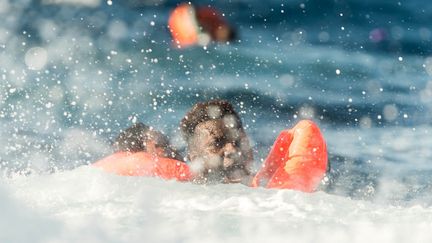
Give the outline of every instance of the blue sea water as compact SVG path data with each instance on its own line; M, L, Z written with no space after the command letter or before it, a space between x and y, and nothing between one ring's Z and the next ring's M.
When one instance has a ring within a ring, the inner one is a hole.
M110 144L120 131L136 121L141 121L165 132L182 151L185 146L178 131L179 121L195 102L216 98L231 100L241 117L253 144L257 170L280 130L293 126L299 119L311 119L318 123L327 141L331 167L318 195L282 194L282 198L294 196L293 200L275 211L298 206L306 200L319 202L327 200L347 211L360 208L359 216L375 222L390 221L386 234L408 236L410 230L399 232L400 224L392 224L397 218L376 215L397 213L408 219L412 209L416 215L431 215L432 194L432 121L432 30L430 24L432 9L425 0L400 1L380 0L299 0L285 1L269 0L193 1L194 4L215 6L238 31L239 39L229 44L216 44L179 49L172 44L166 24L169 13L180 2L174 1L102 1L0 0L0 160L2 177L7 183L4 195L14 195L26 205L38 204L39 200L48 204L44 210L64 218L63 211L75 216L74 210L85 210L99 200L88 196L87 206L73 208L81 202L76 197L68 204L61 204L68 196L48 196L62 188L51 188L51 183L64 185L59 173L72 181L64 187L66 192L73 193L74 178L86 180L71 170L89 164L111 152ZM221 201L228 213L214 217L207 226L223 231L222 221L243 222L239 237L252 232L255 226L247 222L248 213L237 215L232 205L241 205L243 199L230 194L235 202ZM193 197L198 189L149 180L144 183L181 190L192 199L193 216L199 218L205 204L209 203L216 188L204 189L208 200ZM336 228L342 239L349 239L364 232L377 233L374 228L351 227L355 215ZM314 221L301 220L304 236L323 221L337 226L339 221L326 214L332 212L329 208ZM270 192L246 192L258 198L249 208L264 210L265 198ZM121 212L119 202L112 198L103 204L113 209L104 215L109 218ZM287 212L302 220L301 212L310 217L307 207ZM414 231L429 226L414 215ZM279 192L272 192L270 205L279 205ZM380 242L403 242L405 238L389 237ZM139 226L138 217L132 222L125 220L124 225ZM168 208L180 216L179 204ZM144 192L162 198L150 188ZM103 181L110 179L84 172ZM311 238L291 238L308 243ZM198 240L185 234L180 239ZM261 228L261 237L271 230ZM153 206L154 211L164 211L160 206ZM248 216L262 218L255 211ZM3 210L10 210L11 206L0 205ZM181 225L179 217L171 225ZM403 206L402 210L383 207ZM216 242L225 237L211 237ZM123 181L110 186L121 187ZM166 239L157 234L153 239ZM235 186L234 192L245 190ZM427 236L418 238L427 243ZM174 202L182 198L176 194ZM50 228L51 223L41 223ZM39 195L37 189L46 192ZM105 239L98 234L101 243ZM410 208L420 205L421 209Z

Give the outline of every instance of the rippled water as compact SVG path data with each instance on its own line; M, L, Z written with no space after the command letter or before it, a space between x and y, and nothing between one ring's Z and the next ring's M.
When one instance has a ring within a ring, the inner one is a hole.
M0 157L2 185L0 211L9 215L6 220L16 232L28 221L46 230L29 229L29 235L0 233L9 242L26 242L34 237L45 243L44 237L59 241L82 239L98 242L138 241L147 235L154 241L197 241L206 236L210 241L248 239L254 243L274 236L273 240L288 239L305 242L321 240L331 227L334 232L327 241L366 240L370 234L384 242L405 242L416 232L420 243L431 239L422 231L429 226L432 185L431 149L432 87L431 30L428 24L432 11L426 1L289 1L263 1L198 2L215 5L238 30L240 39L229 45L212 45L179 50L172 46L166 24L167 16L177 1L77 1L88 5L46 4L60 1L0 0L0 101ZM331 167L328 177L319 192L311 195L288 191L256 190L235 186L200 187L145 178L119 178L79 168L111 152L110 143L120 130L139 120L164 131L181 150L185 145L176 129L180 120L194 102L220 97L230 100L240 113L255 148L256 168L260 165L278 132L304 118L312 119L320 125L328 144ZM166 227L185 229L172 234L163 233ZM208 230L195 229L202 223ZM154 202L147 204L148 198L154 198Z

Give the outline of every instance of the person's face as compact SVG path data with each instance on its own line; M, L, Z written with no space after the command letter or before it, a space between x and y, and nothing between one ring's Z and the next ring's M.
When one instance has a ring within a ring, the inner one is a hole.
M216 181L221 181L227 183L235 183L244 182L250 174L249 168L252 161L252 152L245 132L235 124L234 119L217 119L200 123L196 127L193 135L188 142L189 147L187 152L192 163L192 168L197 174L197 178L198 182Z

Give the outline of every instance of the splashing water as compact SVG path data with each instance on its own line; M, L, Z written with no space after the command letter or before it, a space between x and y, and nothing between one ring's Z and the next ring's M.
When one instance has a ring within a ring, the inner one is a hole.
M235 1L227 3L201 2L215 5L239 31L239 40L227 45L211 45L180 50L172 45L166 23L169 12L178 2L156 0L150 1L0 0L0 101L0 171L1 225L0 242L64 242L75 241L98 242L200 242L204 239L210 242L277 242L284 241L307 242L430 242L432 177L431 102L431 29L426 25L430 12L425 1L395 2L354 0L339 2L313 0L284 3L280 1ZM195 102L221 97L232 102L241 117L255 149L255 168L258 169L278 132L305 118L318 121L328 143L331 167L319 191L312 194L283 190L253 189L238 185L199 186L149 178L119 177L102 173L87 165L112 151L111 142L120 130L139 120L165 132L182 151L185 147L178 130L179 121Z

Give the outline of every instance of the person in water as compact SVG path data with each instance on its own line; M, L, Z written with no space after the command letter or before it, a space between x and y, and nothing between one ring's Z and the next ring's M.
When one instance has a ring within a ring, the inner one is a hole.
M220 100L213 100L195 104L180 122L180 129L187 144L187 164L169 143L168 139L161 133L141 123L137 123L120 133L114 144L118 151L94 163L93 166L115 174L129 176L146 176L205 184L212 183L241 183L253 187L259 187L297 190L307 192L315 191L326 174L328 163L326 144L318 126L311 120L301 120L294 127L281 131L262 166L255 175L251 171L253 158L251 146L239 116L228 101Z
M140 122L134 124L126 129L120 133L113 144L116 152L120 151L133 153L138 152L146 152L151 154L155 156L170 158L182 161L183 159L180 155L170 144L168 139L165 135L158 131Z
M174 41L178 47L185 47L193 45L200 45L204 46L208 44L212 41L225 43L236 39L237 35L235 30L217 10L209 6L205 6L201 7L195 6L190 3L182 3L171 12L168 22L168 26Z
M251 168L253 160L253 155L250 143L239 116L229 102L224 100L213 100L195 104L182 120L180 126L182 134L187 144L187 158L190 162L190 166L192 171L195 175L194 181L200 183L218 182L229 183L241 183L249 185L252 178Z

